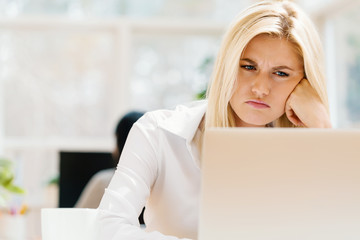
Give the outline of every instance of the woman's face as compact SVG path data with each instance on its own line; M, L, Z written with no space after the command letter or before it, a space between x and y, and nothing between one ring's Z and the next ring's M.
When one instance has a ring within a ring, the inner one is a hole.
M304 77L303 64L301 57L297 54L293 44L285 39L276 38L265 34L261 34L253 38L248 44L244 51L239 63L239 72L235 91L230 101L230 104L235 114L236 127L262 127L284 115L286 101L295 87L301 80Z

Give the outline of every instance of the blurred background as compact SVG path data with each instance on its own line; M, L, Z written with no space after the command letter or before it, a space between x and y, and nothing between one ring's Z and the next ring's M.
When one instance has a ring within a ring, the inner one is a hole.
M233 17L244 8L257 1L252 0L42 0L0 0L0 155L5 156L16 163L16 181L26 189L25 201L32 207L57 206L57 191L49 187L59 174L59 151L112 151L115 144L114 129L117 122L123 114L130 110L145 111L172 106L195 99L206 87L223 33ZM360 0L296 0L314 20L321 35L326 55L328 87L333 125L337 128L360 128L360 29L357 25L360 21Z

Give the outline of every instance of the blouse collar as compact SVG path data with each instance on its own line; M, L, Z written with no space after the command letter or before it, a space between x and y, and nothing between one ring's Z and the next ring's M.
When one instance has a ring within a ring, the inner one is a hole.
M183 105L178 105L175 110L170 112L170 116L166 118L159 122L159 126L165 130L183 138L188 142L191 142L202 119L205 114L207 107L207 100L202 100Z

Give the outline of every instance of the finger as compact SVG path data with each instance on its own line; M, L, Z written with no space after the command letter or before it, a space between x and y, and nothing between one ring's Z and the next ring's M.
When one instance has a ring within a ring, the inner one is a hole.
M292 111L287 111L286 114L287 117L290 122L296 126L301 126L304 124L301 121L294 112L295 111L290 110Z
M305 85L310 85L310 82L305 78L301 79L302 80L298 83L300 84Z
M289 100L286 105L285 112L287 117L290 122L296 126L302 126L304 125L297 115L296 115L295 111L291 108L289 101L290 102Z

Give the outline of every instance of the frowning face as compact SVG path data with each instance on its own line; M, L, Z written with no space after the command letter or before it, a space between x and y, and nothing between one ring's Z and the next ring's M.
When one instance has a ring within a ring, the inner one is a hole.
M276 38L266 34L262 34L255 37L249 42L242 55L239 64L239 71L234 93L230 101L230 105L235 113L235 121L237 127L262 127L284 115L286 101L295 87L301 80L304 76L303 61L296 51L293 44L285 39Z

